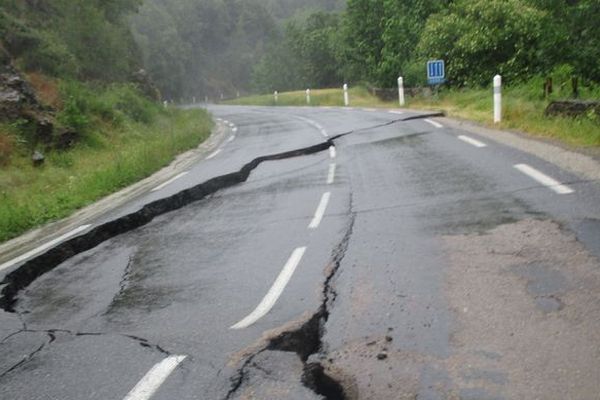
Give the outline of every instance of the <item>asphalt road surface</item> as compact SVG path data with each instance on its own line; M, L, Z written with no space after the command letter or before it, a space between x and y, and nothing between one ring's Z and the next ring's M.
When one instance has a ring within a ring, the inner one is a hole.
M4 399L395 399L598 399L600 386L600 184L569 173L537 157L477 135L450 129L434 117L415 113L333 108L289 108L210 106L210 111L229 132L222 143L200 163L71 235L61 249L28 262L3 267L4 284L17 290L4 291L0 324L0 397Z

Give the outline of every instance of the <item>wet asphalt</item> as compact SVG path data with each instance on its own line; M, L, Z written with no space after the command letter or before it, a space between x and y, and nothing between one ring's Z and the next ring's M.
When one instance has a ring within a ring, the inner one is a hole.
M423 119L401 120L418 114L333 108L292 108L209 106L214 116L232 123L218 153L194 166L183 176L162 189L145 194L98 219L99 224L133 212L155 199L165 198L214 177L234 172L255 158L316 145L340 134L348 134L335 140L335 155L328 151L260 164L244 183L218 191L204 199L158 217L145 226L113 238L88 251L78 254L40 277L19 294L15 313L0 313L0 397L14 399L123 399L152 367L170 355L188 356L160 386L153 399L296 398L322 398L300 383L303 365L295 354L264 350L266 341L296 322L301 323L325 305L328 314L321 321L319 349L308 361L328 359L328 354L362 340L389 337L394 347L426 359L445 359L453 354L454 313L444 295L449 263L442 241L444 236L482 234L496 227L528 219L549 219L561 223L593 256L600 257L600 184L585 181L539 158L467 133L435 126ZM269 312L245 329L229 329L253 311L270 289L293 250L307 248L291 278ZM424 361L413 393L419 399L447 398L436 388L453 386L449 375ZM524 162L574 189L575 193L561 196L513 168ZM387 348L373 351L382 361L343 373L363 375L354 386L359 388L367 375L384 377L390 374L384 358ZM541 276L541 286L528 289L543 294L561 281L531 266L520 274L526 278ZM323 193L329 193L329 201L318 227L309 228ZM465 134L488 145L480 149L456 138ZM365 398L357 388L347 390L347 398ZM474 393L488 399L486 392L461 391L463 399ZM542 302L541 309L553 311L556 305Z

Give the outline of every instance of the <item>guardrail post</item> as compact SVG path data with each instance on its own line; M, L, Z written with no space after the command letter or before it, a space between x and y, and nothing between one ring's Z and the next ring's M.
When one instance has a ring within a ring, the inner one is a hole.
M498 123L501 122L502 114L502 98L501 91L502 79L500 75L496 75L493 80L493 87L494 109L494 123Z
M311 102L310 93L310 89L306 89L306 101L309 106Z
M348 90L348 86L346 83L343 85L344 101L344 106L349 106L349 99Z
M274 95L273 93L274 98L274 102L277 103L278 101L278 91L274 91Z
M399 104L400 106L404 106L405 105L404 88L403 83L403 79L402 77L398 77L398 86Z

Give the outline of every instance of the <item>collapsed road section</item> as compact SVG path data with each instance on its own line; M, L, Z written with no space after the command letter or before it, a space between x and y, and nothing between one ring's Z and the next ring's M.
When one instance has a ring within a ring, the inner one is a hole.
M332 253L331 261L325 269L325 279L321 289L321 301L318 309L304 320L297 322L293 328L284 330L258 345L258 349L247 357L233 378L231 387L224 400L243 398L247 391L255 394L258 389L263 397L268 398L270 387L274 387L283 382L275 382L279 380L288 379L285 383L289 386L301 386L308 389L321 398L328 400L343 400L348 399L347 391L335 378L329 374L318 360L325 356L322 346L322 339L324 332L324 328L337 295L333 282L344 258L353 232L356 215L352 207L352 196L350 202L348 210L349 219L344 236ZM289 382L289 377L277 377L266 384L264 379L259 378L255 384L255 375L260 374L274 375L272 371L283 366L289 370L296 370L301 377L300 382ZM295 353L296 359L289 356Z

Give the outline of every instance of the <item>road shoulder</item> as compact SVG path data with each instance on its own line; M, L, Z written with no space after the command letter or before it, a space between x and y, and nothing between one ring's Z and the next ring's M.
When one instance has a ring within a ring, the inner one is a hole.
M177 156L173 162L150 176L79 210L69 217L42 226L4 243L0 244L0 264L8 261L16 257L40 246L47 242L60 237L94 220L105 213L116 208L149 191L154 187L170 179L188 168L202 159L220 145L224 139L227 132L227 127L217 122L209 138L194 149L185 152Z

